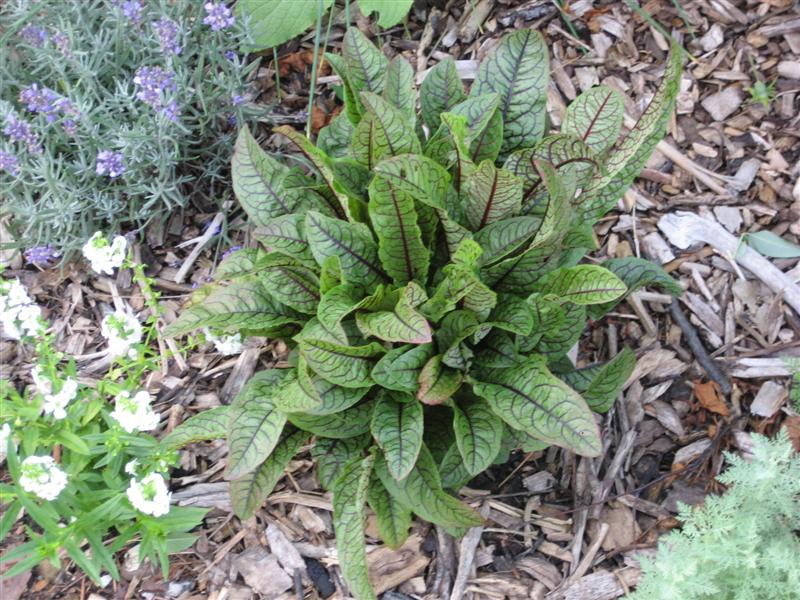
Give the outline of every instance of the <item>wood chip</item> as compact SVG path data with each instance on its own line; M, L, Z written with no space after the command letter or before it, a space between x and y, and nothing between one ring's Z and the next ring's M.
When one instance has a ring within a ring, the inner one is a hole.
M788 391L785 386L772 381L767 381L760 388L750 408L750 412L755 415L770 418L777 412L788 397Z
M719 92L711 95L701 101L701 105L711 116L714 120L719 122L723 121L739 109L743 101L743 96L741 90L736 86L730 86Z
M274 599L293 587L293 580L280 566L276 557L265 549L261 547L255 547L247 550L234 558L233 565L242 575L248 586L268 600Z

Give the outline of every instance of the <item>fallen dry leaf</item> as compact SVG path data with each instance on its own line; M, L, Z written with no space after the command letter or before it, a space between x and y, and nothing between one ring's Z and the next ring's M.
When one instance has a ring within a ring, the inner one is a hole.
M730 415L729 409L721 392L717 383L713 381L704 383L694 382L694 391L697 398L703 408L709 411L726 417Z
M785 419L784 426L791 441L796 451L800 452L800 416L790 416Z

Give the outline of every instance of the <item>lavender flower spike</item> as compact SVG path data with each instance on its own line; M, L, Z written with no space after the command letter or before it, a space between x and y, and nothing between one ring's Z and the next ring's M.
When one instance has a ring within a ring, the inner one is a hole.
M207 14L202 23L210 26L213 31L218 31L234 25L235 20L230 9L221 2L206 2L204 8Z
M27 109L32 112L45 114L48 122L52 122L57 118L58 104L59 96L52 90L46 87L41 87L36 83L34 83L21 91L19 97L20 102L27 104Z
M162 93L168 90L175 91L176 87L171 73L160 67L140 67L136 72L133 81L136 85L138 89L135 97L155 108L162 108Z
M28 263L40 266L47 266L60 256L60 253L53 248L49 243L48 245L35 247L29 249L25 251L24 256Z
M151 23L159 39L161 50L164 54L170 54L177 55L181 53L182 48L177 42L179 31L177 23L165 17Z
M20 37L26 42L32 46L39 48L42 47L47 38L47 34L44 29L31 23L29 23L22 28L19 33Z
M18 119L12 115L8 115L6 119L6 124L3 133L12 141L25 143L30 151L34 153L40 153L42 149L40 145L38 136L32 131L29 123Z
M99 151L96 158L96 173L99 175L107 175L112 178L115 178L122 174L125 170L123 162L123 155L118 152L114 152L107 150Z
M13 176L17 176L19 173L19 162L17 157L7 152L0 151L0 170L4 170Z

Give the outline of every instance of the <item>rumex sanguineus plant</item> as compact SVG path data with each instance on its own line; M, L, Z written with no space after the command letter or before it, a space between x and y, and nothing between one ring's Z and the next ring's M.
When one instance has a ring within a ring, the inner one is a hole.
M634 289L651 283L679 293L680 287L657 266L637 258L610 259L601 265L580 263L594 244L591 225L617 203L666 131L681 75L681 50L673 45L661 84L636 125L620 140L623 106L621 94L603 85L580 95L567 111L559 134L549 135L545 108L549 69L545 40L536 31L521 30L504 37L483 62L467 94L450 59L435 65L419 88L419 113L412 67L400 57L389 61L358 30L350 29L344 39L342 54L327 57L343 81L345 109L318 137L316 145L289 127L276 128L297 147L312 171L282 164L263 151L246 127L240 131L232 163L234 189L263 247L241 250L220 264L215 283L201 290L166 333L177 336L202 327L283 338L290 344L290 367L256 373L232 404L200 414L178 428L186 441L228 436L227 471L235 513L249 517L273 488L292 456L312 439L320 483L333 491L334 520L342 571L356 598L375 598L367 574L364 540L365 505L376 513L379 533L387 545L398 546L406 538L412 512L456 535L482 521L478 513L449 494L520 446L529 451L555 444L585 456L598 456L603 449L594 413L607 410L634 368L634 353L627 348L605 364L577 370L565 356L580 338L588 315L597 319Z
M49 262L78 250L87 237L98 229L139 228L193 201L203 206L216 206L229 197L228 163L238 124L252 112L247 103L246 78L257 63L246 64L236 50L247 37L243 27L223 1L91 0L70 3L59 0L8 0L0 6L0 192L3 199L0 216L9 218L13 245L36 250L32 256L38 262Z

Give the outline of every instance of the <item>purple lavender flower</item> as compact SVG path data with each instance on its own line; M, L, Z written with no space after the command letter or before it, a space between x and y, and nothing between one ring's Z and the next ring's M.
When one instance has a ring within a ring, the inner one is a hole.
M51 89L44 87L40 87L36 82L27 87L20 92L19 98L20 102L27 104L28 110L35 113L38 112L44 114L48 122L53 122L57 117L57 113L60 104L58 95Z
M113 4L120 8L124 16L132 22L138 25L141 21L141 18L144 7L142 0L116 0Z
M221 2L207 2L204 6L207 16L204 18L203 23L210 26L213 31L218 31L234 25L235 20L230 9Z
M237 56L236 52L232 50L227 50L223 53L225 57L228 61L233 62L236 60Z
M180 109L176 101L171 101L165 106L162 111L165 116L170 120L174 122L178 122L180 114Z
M65 57L69 57L71 55L70 42L69 37L63 33L56 30L52 30L51 37L52 41L59 50Z
M107 175L112 179L117 177L122 174L125 170L123 163L123 155L118 152L113 152L109 150L104 150L99 152L98 153L96 159L96 173L99 175Z
M234 245L223 253L222 258L223 260L232 254L242 249L242 245Z
M18 119L12 115L8 115L6 119L6 124L3 133L13 141L25 143L30 151L34 153L38 153L42 151L39 141L38 136L32 131L29 123Z
M177 38L179 33L179 29L177 23L165 17L151 23L158 37L161 49L163 53L168 54L178 55L182 50L181 46L177 43Z
M16 156L7 152L0 151L0 169L4 170L13 176L17 176L19 173L19 162Z
M168 90L175 91L177 88L173 81L171 73L160 67L140 67L136 72L133 81L136 85L138 89L135 97L155 108L159 109L163 106L162 93Z
M77 123L72 119L67 118L62 123L62 127L65 132L66 133L71 136L75 136L77 132Z
M226 121L229 126L234 127L235 127L237 123L237 119L236 115L232 113L228 113L227 115L226 113Z
M49 244L48 245L35 247L29 249L24 252L25 259L30 264L42 266L46 266L53 262L56 259L62 255Z
M242 104L244 101L244 96L239 94L233 94L231 98L231 101L234 106L238 106Z
M39 48L41 48L47 38L47 34L44 29L31 23L29 23L22 28L19 33L20 37L26 42L32 46Z

